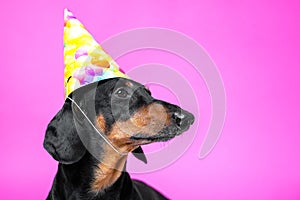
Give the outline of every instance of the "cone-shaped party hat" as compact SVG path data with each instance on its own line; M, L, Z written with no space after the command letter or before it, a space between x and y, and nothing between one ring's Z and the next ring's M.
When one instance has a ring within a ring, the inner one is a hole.
M128 77L120 71L119 72L119 67L115 61L103 50L99 43L96 42L93 37L84 27L80 21L76 19L72 13L65 8L64 15L64 56L65 70L64 75L65 95L65 99L71 93L78 88L91 83L110 78L119 77Z

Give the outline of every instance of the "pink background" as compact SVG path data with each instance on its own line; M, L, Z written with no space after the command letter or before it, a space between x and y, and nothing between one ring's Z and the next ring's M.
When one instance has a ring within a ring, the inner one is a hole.
M161 170L152 173L132 175L156 187L166 195L174 199L300 199L300 100L299 85L300 7L298 1L220 1L216 0L198 1L141 1L137 0L131 1L82 1L10 1L2 2L0 15L1 23L0 41L1 47L0 87L1 93L0 115L1 119L0 136L0 199L45 199L50 189L58 164L47 154L42 145L46 125L56 113L63 103L63 51L62 46L63 8L68 7L88 28L98 40L102 41L119 32L134 28L153 26L173 29L184 33L193 38L206 49L217 65L223 78L227 96L227 118L220 140L209 156L202 160L198 159L199 149L205 134L205 127L200 126L194 142L181 158L171 165ZM154 60L156 62L169 60L165 54L157 54L145 51L143 55L140 51L137 56L120 57L119 61L124 70L130 70L131 66ZM203 92L203 96L199 95L200 115L204 123L208 114L208 96L201 81L191 79L192 86ZM176 69L176 63L171 60L168 64ZM160 93L154 95L160 97Z

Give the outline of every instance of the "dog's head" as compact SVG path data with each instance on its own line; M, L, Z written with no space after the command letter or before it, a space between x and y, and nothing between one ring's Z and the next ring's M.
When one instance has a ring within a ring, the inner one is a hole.
M80 88L73 92L70 96L77 104L101 134L105 135L116 148L123 152L132 152L141 153L140 145L158 141L166 141L171 139L187 130L194 121L194 116L188 112L175 105L153 98L149 90L142 85L134 81L123 78L112 78L88 85ZM97 135L91 125L87 123L87 119L73 103L70 99L67 99L62 108L56 115L48 125L44 142L45 149L57 160L62 163L67 164L76 162L82 158L86 151L86 145L83 145L82 140L91 140L83 143L94 145L97 144L98 139L101 140ZM78 137L83 134L89 134L89 137ZM142 155L140 159L144 160Z

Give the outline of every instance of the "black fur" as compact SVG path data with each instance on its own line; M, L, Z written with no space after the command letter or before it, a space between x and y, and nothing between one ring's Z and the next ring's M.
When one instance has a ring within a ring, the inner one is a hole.
M44 147L50 154L53 158L59 162L58 170L53 183L52 188L47 198L48 200L71 199L95 200L98 199L167 199L155 190L144 183L132 180L127 172L123 172L114 184L98 192L91 191L91 184L94 178L93 176L100 159L95 158L93 153L89 152L86 147L96 152L101 156L103 140L88 123L83 115L69 99L66 100L62 108L51 121L47 128L44 143ZM186 130L194 121L194 117L189 113L174 105L154 99L149 91L140 84L130 80L122 78L114 78L95 83L79 88L69 96L77 102L84 111L87 116L92 119L101 114L105 119L106 124L105 135L109 132L116 121L123 121L128 119L141 107L155 102L160 104L167 108L171 117L176 112L184 113L186 117L178 121L175 115L172 119L172 125L168 126L154 136L150 137L142 133L137 133L130 138L133 140L139 140L147 138L150 141L164 141L172 138ZM122 98L116 97L116 91L122 87L128 94L131 98ZM138 159L147 162L140 146L133 152ZM126 84L128 82L132 84L130 88Z

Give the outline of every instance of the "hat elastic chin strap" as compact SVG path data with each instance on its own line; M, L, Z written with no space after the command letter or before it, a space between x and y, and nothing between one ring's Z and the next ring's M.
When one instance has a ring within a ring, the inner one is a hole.
M114 151L122 156L127 155L129 154L127 153L120 152L115 146L114 148L114 146L105 135L101 134L99 131L94 125L91 121L86 115L80 107L72 98L68 97L66 98L68 99L73 103L76 105L76 106L84 116L87 120L89 123L94 129L103 139Z

